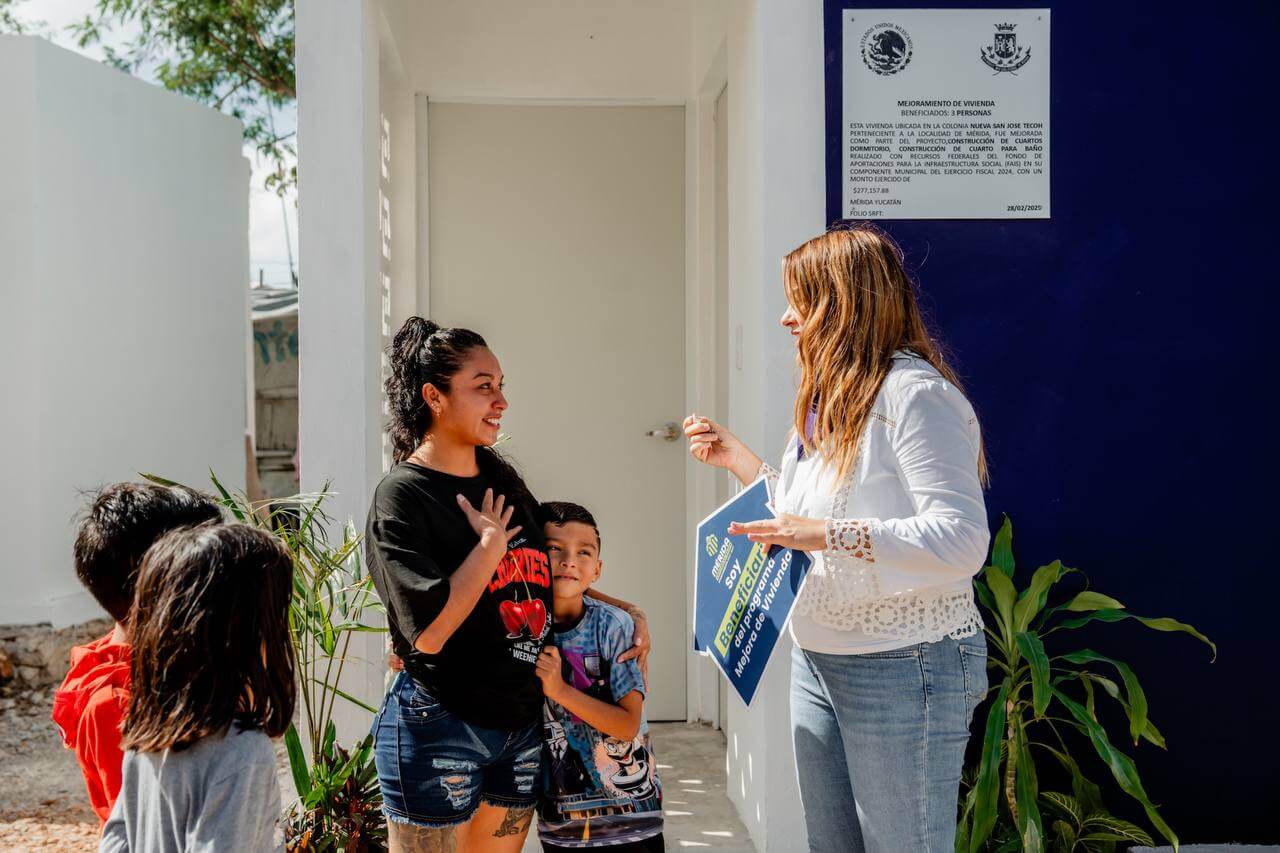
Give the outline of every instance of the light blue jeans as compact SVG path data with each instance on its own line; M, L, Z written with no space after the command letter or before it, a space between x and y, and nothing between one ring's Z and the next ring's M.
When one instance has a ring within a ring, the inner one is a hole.
M987 690L985 638L981 636L919 644L896 650L860 655L832 655L793 649L791 716L799 783L810 848L815 853L900 853L951 853L954 848L958 789L972 713Z

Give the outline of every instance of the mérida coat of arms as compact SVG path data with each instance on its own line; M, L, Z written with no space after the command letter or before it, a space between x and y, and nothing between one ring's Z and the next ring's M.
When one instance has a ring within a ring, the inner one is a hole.
M1030 47L1019 47L1016 41L1015 24L1003 23L996 25L992 46L980 48L982 61L996 72L1012 72L1024 66L1031 57Z

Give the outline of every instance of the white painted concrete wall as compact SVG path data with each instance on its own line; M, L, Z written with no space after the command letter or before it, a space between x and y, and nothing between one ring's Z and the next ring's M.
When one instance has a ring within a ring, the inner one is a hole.
M0 37L0 256L0 334L4 340L3 393L5 416L0 424L0 463L7 485L0 494L0 591L0 623L73 623L102 613L74 578L71 554L75 515L83 502L82 491L151 471L207 489L210 467L234 488L243 488L246 375L249 166L241 154L241 125L231 118L34 37Z
M315 493L328 484L336 493L326 504L326 511L340 524L350 519L361 533L372 490L381 474L381 425L380 357L382 349L378 181L380 170L378 13L373 0L338 3L300 3L296 11L298 92L300 301L299 452L302 490ZM344 676L344 690L369 699L382 695L381 643L358 634ZM368 729L368 717L339 702L334 716L342 743L349 743Z

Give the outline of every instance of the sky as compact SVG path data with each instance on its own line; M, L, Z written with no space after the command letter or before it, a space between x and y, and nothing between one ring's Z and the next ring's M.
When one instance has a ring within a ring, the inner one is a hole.
M244 153L253 170L250 186L249 239L250 269L246 271L247 278L256 282L261 268L266 284L285 285L290 283L289 252L292 248L295 271L297 262L297 222L296 193L292 192L284 199L283 209L279 195L263 188L264 179L271 170L268 163L258 163L252 146L245 146ZM68 24L81 20L96 7L96 0L27 0L18 3L13 10L15 15L25 22L40 22L37 32L58 45L98 60L102 59L102 49L97 45L82 49L76 46L74 37L65 30ZM296 104L274 115L277 133L286 133L296 128ZM137 31L122 28L118 32L120 37L112 42L125 41ZM145 70L138 76L148 79Z

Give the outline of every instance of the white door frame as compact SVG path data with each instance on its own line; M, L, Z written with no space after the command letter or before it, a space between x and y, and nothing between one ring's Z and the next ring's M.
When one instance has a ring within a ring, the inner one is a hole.
M596 99L513 98L414 94L416 142L415 174L416 224L416 309L423 317L430 314L430 265L429 108L431 103L494 106L570 106L593 107L679 106L685 109L686 270L685 275L685 336L686 410L710 410L716 399L715 355L717 351L715 313L715 102L727 79L725 52L723 43L696 100L684 101L660 98ZM708 721L719 729L718 671L708 657L693 652L693 564L686 567L686 721ZM692 543L697 523L715 507L715 472L689 459L686 463L686 542Z
M727 50L722 41L695 96L686 106L686 203L687 241L686 306L687 410L711 413L718 399L717 356L726 342L717 341L716 254L716 101L728 83ZM720 673L710 658L692 651L692 618L689 627L688 697L690 722L707 721L719 729L721 716L719 693ZM697 523L716 507L716 471L689 459L687 468L686 489L687 523L686 542L694 543ZM692 560L686 575L689 614L693 615L694 577Z

